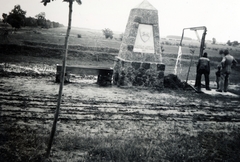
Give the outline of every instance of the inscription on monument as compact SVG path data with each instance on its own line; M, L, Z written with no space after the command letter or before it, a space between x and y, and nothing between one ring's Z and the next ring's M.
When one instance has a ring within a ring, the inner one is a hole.
M154 47L153 30L152 25L140 24L139 23L138 31L134 47L133 52L150 53L154 53Z

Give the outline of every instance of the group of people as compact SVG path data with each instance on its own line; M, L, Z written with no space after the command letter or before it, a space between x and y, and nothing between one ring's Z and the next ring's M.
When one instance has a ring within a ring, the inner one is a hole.
M222 56L222 60L219 64L218 66L218 70L216 73L216 77L217 87L216 91L219 92L227 92L228 88L229 78L229 76L231 72L232 65L237 63L236 59L231 55L230 54L228 50L220 50L219 54ZM197 74L196 78L195 87L197 88L197 92L201 92L201 77L203 74L205 78L206 90L212 91L211 90L210 86L209 88L209 83L210 65L210 61L208 57L206 52L205 52L202 57L199 58L197 66Z

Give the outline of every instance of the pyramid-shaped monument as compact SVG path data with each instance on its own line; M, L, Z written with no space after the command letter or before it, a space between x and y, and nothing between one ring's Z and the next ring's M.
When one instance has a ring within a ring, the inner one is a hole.
M157 9L150 4L147 0L144 0L143 2L131 10L128 21L120 48L118 56L116 59L114 67L114 83L120 85L155 86L163 88L163 81L165 66L162 62L160 50L160 37L159 32L158 13ZM136 75L142 73L141 75L149 77L142 80ZM151 71L151 75L149 75L149 71Z
M142 3L135 7L136 8L141 9L154 10L158 10L150 4L147 0L144 0Z

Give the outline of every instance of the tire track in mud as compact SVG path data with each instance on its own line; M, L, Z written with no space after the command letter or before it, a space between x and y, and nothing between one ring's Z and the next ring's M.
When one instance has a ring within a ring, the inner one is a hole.
M233 103L227 107L216 105L198 105L190 103L186 104L184 103L176 105L171 104L169 105L153 102L149 103L130 101L104 101L92 99L87 100L63 96L63 101L61 105L59 120L66 121L70 121L113 120L158 120L162 121L171 120L179 121L183 120L194 121L206 121L229 122L240 122L240 107L237 102ZM0 96L1 118L7 119L38 120L46 121L47 120L52 120L55 112L57 96L29 96L18 94L11 94L7 91L3 92L0 92Z

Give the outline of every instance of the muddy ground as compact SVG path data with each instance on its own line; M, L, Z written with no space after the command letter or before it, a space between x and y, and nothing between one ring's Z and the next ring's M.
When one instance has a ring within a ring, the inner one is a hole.
M239 145L233 141L239 140L240 116L240 104L239 97L235 97L219 95L214 96L196 93L190 89L185 89L174 90L166 88L161 92L138 87L118 87L114 86L106 87L99 87L96 83L96 77L92 76L86 77L76 77L71 79L71 83L65 84L63 92L63 97L56 135L51 154L51 161L143 161L170 161L187 160L202 161L200 159L217 161L223 159L233 161L239 158ZM11 69L1 73L0 88L1 128L0 139L1 161L40 161L44 159L44 155L51 128L56 107L59 84L54 82L55 78L54 73L50 68L49 73L45 68L45 75L36 75L36 70L32 68L16 73L13 69L19 69L10 64ZM146 151L142 150L144 147Z
M240 161L240 88L239 79L240 65L233 69L230 79L229 91L236 95L217 94L212 95L195 93L192 89L175 88L171 86L161 91L139 87L118 87L113 85L108 87L100 87L96 84L97 78L93 76L72 77L70 83L64 85L63 98L55 137L49 161L63 162L70 161L76 162L83 161L135 161L139 162L152 161ZM65 37L60 35L61 31L43 30L38 34L28 30L9 36L9 42L0 45L0 161L16 162L21 161L44 161L57 101L59 86L55 81L56 64L61 63L62 55L62 45ZM68 65L76 65L113 66L114 58L120 45L120 41L100 39L96 45L96 37L81 33L85 39L79 39L75 36L81 32L77 31L70 39L71 45L69 50ZM172 51L177 51L175 46L164 46L163 61L166 66L165 76L173 72L177 54ZM221 59L217 50L208 48L211 61L211 88L216 88L215 73L217 65ZM182 70L184 74L179 75L180 79L186 80L186 73L189 67L190 55L186 54L182 58ZM189 80L194 80L196 75L195 70L196 56L189 75ZM230 51L239 59L239 48ZM186 48L185 53L190 49Z

